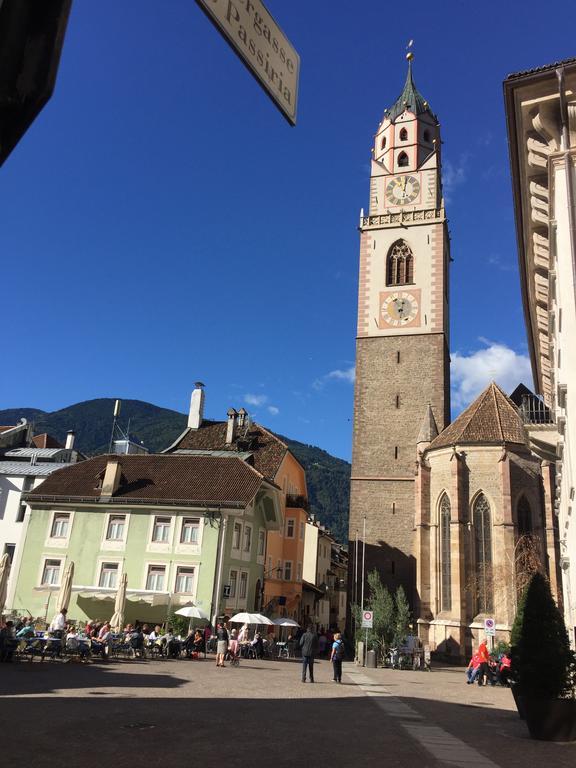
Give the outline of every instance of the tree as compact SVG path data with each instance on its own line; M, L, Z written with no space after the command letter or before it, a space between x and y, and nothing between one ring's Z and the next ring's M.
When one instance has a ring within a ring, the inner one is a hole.
M399 586L396 592L395 597L394 635L393 640L395 646L400 646L405 644L406 638L409 632L411 617L410 608L403 587Z
M387 588L383 585L378 571L375 569L369 573L367 578L368 586L368 595L367 606L369 610L373 611L373 628L367 632L361 627L362 621L362 606L353 606L356 630L356 642L365 641L367 636L367 648L375 650L380 661L383 661L384 656L394 637L395 629L395 608L394 601Z
M573 694L575 657L570 648L568 635L562 614L557 607L552 596L549 583L543 574L538 572L533 575L521 601L512 632L512 669L523 694L540 698L558 698Z

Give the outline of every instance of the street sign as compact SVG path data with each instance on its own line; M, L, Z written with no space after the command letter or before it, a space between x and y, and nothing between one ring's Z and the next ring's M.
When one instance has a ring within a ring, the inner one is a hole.
M223 598L226 599L230 598L231 592L231 585L223 585Z
M292 125L296 125L300 57L269 12L261 0L196 0L197 3L235 51L287 119Z
M495 636L495 620L492 618L486 618L484 621L484 628L486 636Z
M362 628L371 629L373 628L373 611L363 611L362 616Z

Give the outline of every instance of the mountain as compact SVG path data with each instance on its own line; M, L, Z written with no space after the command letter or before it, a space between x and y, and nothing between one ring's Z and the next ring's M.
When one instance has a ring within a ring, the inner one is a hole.
M331 530L338 541L347 544L350 475L351 467L349 463L333 456L322 449L279 435L306 469L306 473L311 513L323 524ZM112 424L112 417L115 400L108 398L102 398L78 403L51 413L36 409L27 408L0 410L0 425L16 424L22 417L34 422L36 434L47 432L64 444L67 430L74 429L76 433L76 448L89 456L108 451ZM125 429L129 427L130 435L155 453L165 449L182 433L187 423L187 415L138 400L122 400L120 422Z

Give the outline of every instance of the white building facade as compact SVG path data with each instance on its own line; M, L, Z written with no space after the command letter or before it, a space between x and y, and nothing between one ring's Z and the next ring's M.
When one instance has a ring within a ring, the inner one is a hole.
M562 576L563 609L572 644L576 645L576 249L576 58L509 76L504 83L523 301L529 346L536 389L554 414L557 428L555 509L557 517L560 547L559 558Z

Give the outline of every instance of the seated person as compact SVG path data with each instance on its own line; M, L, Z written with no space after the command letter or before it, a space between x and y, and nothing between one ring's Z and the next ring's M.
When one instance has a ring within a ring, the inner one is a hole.
M472 657L467 668L466 672L467 680L467 684L473 684L476 680L479 674L480 674L482 662L479 654L475 653Z
M18 645L18 642L15 637L14 625L12 621L7 621L4 626L0 630L0 662L11 662L15 650Z
M135 656L139 657L143 655L144 643L144 636L140 624L137 622L135 626L126 634L126 639L133 651Z
M512 671L511 666L511 657L509 651L502 656L500 660L498 675L500 684L504 686L509 686Z
M251 648L255 654L257 659L263 658L264 652L264 647L262 638L260 634L256 633L250 645Z
M181 648L181 642L174 636L172 627L168 627L163 639L165 641L166 649L166 653L169 658L177 658L180 656Z
M194 650L199 653L205 653L205 639L204 635L201 631L197 629L194 634L194 638L193 642Z
M16 638L20 639L23 638L28 638L35 637L35 632L33 620L31 618L26 621L18 632L16 632Z

